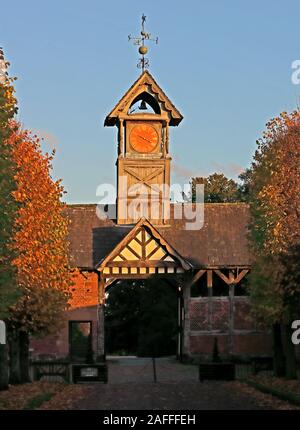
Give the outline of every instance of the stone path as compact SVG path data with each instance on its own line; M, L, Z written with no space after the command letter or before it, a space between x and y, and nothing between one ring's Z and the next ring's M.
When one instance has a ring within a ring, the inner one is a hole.
M151 359L133 358L108 358L109 380L108 384L96 384L90 387L86 398L81 400L75 405L76 409L117 410L155 410L159 409L168 410L257 410L262 408L252 396L236 391L232 383L210 381L201 383L198 380L198 371L196 366L180 364L174 358L165 358L157 359L157 383L153 383L153 367Z

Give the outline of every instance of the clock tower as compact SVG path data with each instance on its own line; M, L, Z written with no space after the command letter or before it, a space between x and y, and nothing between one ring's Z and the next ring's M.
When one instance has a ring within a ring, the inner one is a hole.
M117 126L118 130L117 186L117 224L134 224L142 217L147 218L152 224L161 225L168 224L170 196L170 169L171 157L169 151L169 127L178 125L183 117L156 82L150 73L146 69L140 76L105 119L105 126Z
M183 117L146 69L149 65L149 60L145 56L148 51L144 41L158 41L145 31L144 25L146 18L143 14L142 19L142 29L139 37L129 36L129 40L133 40L135 45L139 46L140 59L138 65L142 70L142 74L125 94L105 119L104 126L117 126L118 130L117 186L117 224L135 224L140 218L145 217L153 224L160 225L168 225L170 201L170 169L171 157L169 151L169 127L178 125Z

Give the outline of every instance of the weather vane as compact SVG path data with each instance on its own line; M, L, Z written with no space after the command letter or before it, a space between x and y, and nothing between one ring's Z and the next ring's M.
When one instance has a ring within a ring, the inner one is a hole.
M143 73L145 69L149 67L149 59L144 56L148 53L148 48L149 47L145 46L145 40L154 41L157 45L158 43L158 37L154 38L151 37L151 34L146 32L145 29L145 25L146 17L143 13L142 18L142 28L139 37L132 37L130 34L128 37L128 41L134 40L134 45L135 45L139 46L139 50L138 50L142 57L140 58L138 64L137 62L137 67L142 69Z

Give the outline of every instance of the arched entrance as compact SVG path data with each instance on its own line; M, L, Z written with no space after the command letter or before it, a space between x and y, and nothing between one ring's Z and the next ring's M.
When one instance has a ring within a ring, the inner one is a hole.
M177 345L177 356L181 356L182 350L183 300L181 296L182 278L185 272L191 269L191 265L179 255L175 249L168 244L157 230L143 217L97 267L100 274L99 294L98 333L98 357L105 356L105 323L104 318L106 302L109 296L109 290L117 287L123 282L132 287L134 282L145 289L140 293L142 297L144 293L143 304L139 304L139 321L140 327L139 336L144 336L147 341L152 340L148 350L155 350L155 338L158 345L158 340L163 343L161 339L161 331L154 326L158 322L153 319L153 314L156 310L160 315L161 322L164 318L164 312L156 302L159 295L163 298L167 309L166 288L172 288L176 295L169 294L177 304L174 308L174 326L175 324L175 313L177 322L177 340L173 342ZM160 346L155 352L155 354L167 353ZM115 313L118 314L118 307L122 309L122 302L115 306ZM136 349L143 344L147 351L145 342L136 342ZM110 330L113 330L113 321L118 321L112 315ZM148 315L149 322L143 321L143 331L141 322ZM133 295L132 301L136 300L140 295ZM164 282L168 284L164 290L162 285ZM130 316L125 307L125 315ZM167 335L168 341L172 335ZM172 333L172 326L168 330ZM124 294L130 290L124 290ZM164 321L167 327L167 320Z
M178 317L178 310L180 306L180 292L177 285L164 278L152 278L148 279L118 281L107 289L107 296L105 304L105 350L107 355L133 355L143 357L157 357L177 355L180 350L179 345L180 339L179 334L181 323Z

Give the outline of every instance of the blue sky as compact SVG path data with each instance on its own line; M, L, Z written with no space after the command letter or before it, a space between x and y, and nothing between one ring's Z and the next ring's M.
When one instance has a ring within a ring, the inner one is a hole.
M103 122L106 115L141 72L136 67L138 56L135 47L127 41L128 34L138 34L142 12L147 16L147 30L159 36L159 45L150 46L151 73L185 117L182 124L171 131L171 150L173 158L172 182L187 183L191 175L207 175L215 171L222 171L228 176L236 178L238 172L249 165L255 146L255 141L261 134L267 120L285 110L293 110L299 103L300 87L291 83L291 62L300 58L299 27L300 1L256 0L249 2L229 0L144 1L56 0L15 0L11 2L0 0L1 21L0 26L0 42L11 65L10 73L19 77L16 86L20 109L18 117L25 127L33 129L46 137L45 147L57 147L54 175L63 179L67 193L67 202L96 202L96 187L103 182L115 183L116 131L112 128L103 128Z

